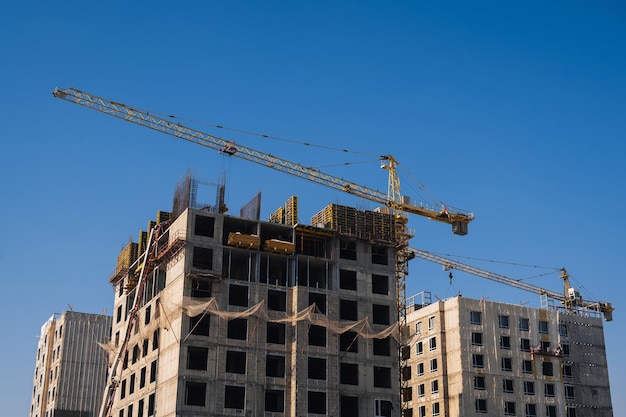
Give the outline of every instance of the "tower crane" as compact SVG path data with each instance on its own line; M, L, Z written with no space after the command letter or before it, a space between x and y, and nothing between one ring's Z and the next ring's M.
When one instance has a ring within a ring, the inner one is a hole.
M450 224L455 235L467 235L468 225L474 218L473 213L439 204L435 209L425 207L421 204L412 203L408 197L402 195L397 170L397 160L391 155L381 155L381 168L388 170L388 188L386 193L325 173L313 168L304 166L242 145L229 140L214 136L128 106L86 93L73 88L57 89L53 93L53 97L62 99L132 123L152 129L217 151L226 155L236 157L337 190L386 206L394 218L394 241L396 248L395 276L398 323L401 329L406 328L406 275L408 275L408 262L411 258L408 243L411 236L407 225L408 219L407 214L416 214L438 222ZM398 352L401 371L403 366L402 346L399 346ZM400 374L400 386L404 385Z
M578 291L570 285L569 276L565 268L561 269L560 277L563 281L564 287L563 293L555 292L518 280L502 275L491 272L456 261L435 254L425 250L411 248L410 252L412 256L442 265L445 270L455 269L480 277L484 278L531 292L560 302L565 310L572 312L579 312L583 310L594 311L602 313L606 321L611 321L614 308L611 303L607 302L583 300Z

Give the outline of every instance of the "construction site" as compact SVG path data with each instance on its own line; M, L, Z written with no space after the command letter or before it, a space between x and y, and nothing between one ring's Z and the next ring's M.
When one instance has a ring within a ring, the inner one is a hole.
M235 216L226 211L224 184L215 184L215 202L198 202L198 187L207 184L186 173L175 190L171 210L157 212L155 218L120 253L109 281L115 292L110 338L100 345L108 354L106 383L95 408L79 410L82 414L48 412L33 395L30 417L125 417L260 416L411 417L487 415L566 417L613 416L602 322L612 320L613 307L610 302L583 299L562 270L563 292L553 292L410 247L409 214L447 224L455 235L464 236L475 215L468 211L419 203L401 193L394 156L381 156L381 167L389 172L388 191L382 192L240 145L74 89L56 89L55 97L215 150L223 155L240 158L376 203L376 210L362 210L338 204L326 204L306 223L299 216L297 195L278 205L266 221L261 218L261 194L255 195ZM418 258L542 296L540 309L458 296L434 301L429 292L406 296L406 282L409 261Z

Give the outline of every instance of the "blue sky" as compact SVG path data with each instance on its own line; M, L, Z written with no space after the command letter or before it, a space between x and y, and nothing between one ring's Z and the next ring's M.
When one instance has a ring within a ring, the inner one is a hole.
M171 2L36 2L4 4L0 20L2 153L0 197L4 239L0 240L0 269L5 291L1 308L5 336L0 351L0 412L8 417L29 413L37 334L49 316L69 309L97 313L112 310L113 293L107 282L120 249L161 210L169 210L176 182L190 166L199 178L210 180L227 174L227 203L233 213L259 190L263 192L263 219L292 195L300 196L300 219L307 224L311 216L331 201L371 209L374 204L192 145L52 98L53 88L71 86L115 101L204 123L195 127L307 165L324 166L329 173L385 191L386 175L374 155L393 154L410 175L402 178L402 191L416 199L420 193L415 177L445 203L475 212L468 237L452 236L449 226L412 217L413 246L446 254L566 269L586 297L614 302L615 321L604 324L614 410L626 409L626 361L620 351L626 340L620 295L626 292L621 265L626 247L620 211L626 206L624 192L626 145L626 9L621 2L542 1L510 2L355 2L200 2L182 5ZM457 272L451 285L446 271L416 259L411 265L407 293L429 290L441 298L458 293L515 303L538 304L538 296ZM477 263L482 267L560 292L558 274L532 278L545 270ZM354 152L336 152L212 129L211 123Z

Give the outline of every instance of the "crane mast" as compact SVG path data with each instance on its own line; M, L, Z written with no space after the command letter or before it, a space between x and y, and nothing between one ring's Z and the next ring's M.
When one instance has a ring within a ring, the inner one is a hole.
M614 309L611 303L607 302L593 301L583 300L575 289L570 286L568 272L562 268L560 277L563 281L564 289L563 293L552 291L515 279L475 267L437 255L425 250L411 248L410 252L413 256L442 265L445 270L456 269L477 276L537 294L546 296L562 303L564 308L569 311L574 311L579 308L600 312L603 314L606 321L611 321Z
M406 277L408 273L408 262L413 256L409 249L410 232L407 226L408 220L407 213L416 214L435 221L451 224L454 235L466 235L468 225L474 218L473 213L445 206L439 203L435 208L428 208L421 204L414 204L408 197L401 194L396 159L390 155L381 156L381 168L388 170L388 189L386 193L323 172L313 168L289 161L183 125L116 102L110 101L72 88L62 89L56 88L53 96L114 117L209 148L230 156L234 156L291 175L386 206L394 218L394 235L396 259L395 272L398 321L402 336L406 327ZM398 350L400 373L404 362L401 343ZM399 375L400 387L407 386L401 375Z

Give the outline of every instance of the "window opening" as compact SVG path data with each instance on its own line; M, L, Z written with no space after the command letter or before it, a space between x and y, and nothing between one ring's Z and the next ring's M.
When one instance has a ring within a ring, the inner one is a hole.
M309 305L315 304L322 314L326 314L326 295L324 294L319 293L309 292Z
M205 314L189 318L189 329L190 327L189 333L194 335L209 336L210 324L210 314Z
M284 412L284 391L280 390L266 389L265 394L265 411L272 412Z
M529 331L529 319L527 318L519 318L519 330L522 331Z
M227 351L226 360L226 373L245 374L246 372L246 353L237 351Z
M234 284L230 284L229 289L229 305L248 307L248 287Z
M206 216L196 215L195 218L195 223L194 234L198 236L210 237L214 237L214 230L215 218Z
M308 378L311 379L322 380L326 380L326 359L322 358L308 357Z
M509 336L500 336L500 348L502 349L509 350L511 349L510 338Z
M473 354L472 359L474 368L484 368L484 358L482 354Z
M340 300L340 306L339 304L340 312L340 319L343 320L358 321L358 306L356 301L350 300Z
M431 393L434 394L438 393L439 391L439 387L438 380L435 380L431 381Z
M437 346L437 341L436 337L433 337L429 339L429 350L432 351L436 350Z
M153 393L149 395L148 400L148 411L147 415L150 417L150 416L154 416L155 412L155 394Z
M247 319L240 318L236 318L228 321L227 330L227 338L232 339L243 340L247 340Z
M307 407L309 413L318 414L326 414L326 393L324 392L308 391L308 402Z
M275 311L286 311L287 295L285 291L280 291L269 289L268 292L268 309Z
M416 373L418 377L424 375L424 363L418 363L416 367Z
M340 417L359 417L359 398L355 396L343 396L343 394L340 398Z
M150 380L151 383L156 381L157 373L157 362L156 360L152 362L151 361Z
M505 401L504 408L504 414L509 416L513 416L516 415L515 408L515 402Z
M347 331L339 335L340 351L347 352L358 353L358 333L353 331Z
M284 378L285 374L285 356L273 355L268 354L266 357L266 376L271 377L280 378Z
M428 318L428 330L431 331L435 329L435 318L436 317L432 316Z
M373 353L374 355L385 356L390 356L391 348L391 344L390 339L388 336L387 338L381 339L373 339Z
M138 388L144 388L146 383L146 367L142 367L140 371L140 387Z
M374 294L389 295L389 277L384 275L372 274L372 291Z
M202 347L189 346L187 350L187 368L197 370L207 370L208 358L208 348ZM152 362L155 364L157 362Z
M243 410L245 405L245 387L225 385L224 408Z
M434 358L430 360L430 372L437 372L438 368L438 365L437 358Z
M374 366L374 372L373 370L374 378L374 387L387 388L391 388L391 368L385 367L380 367Z
M360 384L359 383L359 379L358 364L344 363L340 363L340 384L356 385Z
M373 304L372 317L373 324L377 324L390 325L390 306L386 305Z
M532 374L533 372L533 368L532 361L528 360L523 360L522 363L522 372L525 374Z
M552 362L548 361L544 361L542 364L542 372L544 376L552 376L554 375L553 366Z
M285 323L267 322L267 343L284 345L286 341L286 327Z
M372 251L371 260L372 264L388 265L388 248L384 246L376 245L372 245Z
M206 270L211 270L213 263L213 250L209 248L205 248L196 246L193 249L192 266L199 269Z
M470 314L470 322L471 324L480 325L482 320L481 313L482 312L476 311L471 311Z
M211 298L211 284L208 280L192 279L191 282L191 294L190 294L192 298Z
M475 402L475 409L477 413L487 413L487 400L485 399L476 399Z
M380 399L376 399L374 400L375 410L375 417L391 417L392 415L393 406L391 402L391 401Z
M353 260L357 260L356 245L356 241L341 239L340 242L340 258L344 259Z
M357 272L350 270L340 269L339 276L339 285L340 289L351 290L357 291Z
M190 381L187 381L185 388L185 405L206 406L206 383Z
M308 339L309 345L314 346L326 347L326 328L322 326L314 325L310 325L308 335Z
M513 380L511 379L503 379L502 384L503 392L506 393L512 393L514 392L513 385Z

